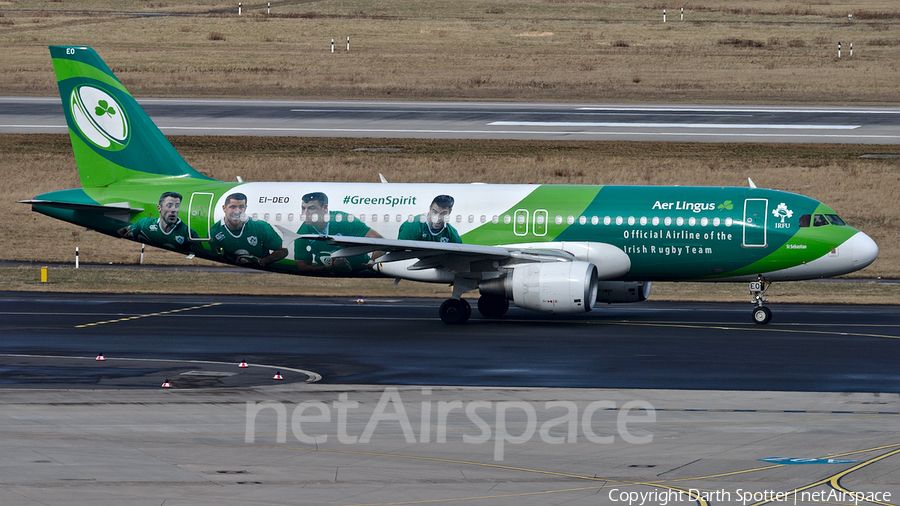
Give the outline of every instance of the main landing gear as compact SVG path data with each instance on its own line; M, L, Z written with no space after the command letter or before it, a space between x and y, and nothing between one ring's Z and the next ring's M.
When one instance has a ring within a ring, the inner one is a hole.
M440 316L442 321L447 324L453 325L465 323L470 318L472 311L470 304L465 299L447 299L442 304L440 308ZM509 308L509 302L505 297L489 294L479 296L477 306L478 310L485 318L498 318L506 314Z
M440 307L440 318L445 324L452 325L463 324L470 318L472 311L470 304L465 299L451 299L444 300Z
M457 275L454 281L452 297L441 304L439 315L444 324L453 325L463 324L471 317L472 309L469 303L460 297L466 292L478 288L478 281L461 277ZM510 304L505 296L494 294L483 294L478 298L477 309L485 318L497 318L503 316L508 311Z
M477 307L479 312L486 318L498 318L506 314L509 308L509 301L503 296L492 294L482 294L478 300Z
M758 281L749 283L750 292L753 297L751 303L757 306L752 313L752 318L755 323L760 324L768 324L772 317L771 309L762 305L769 300L764 297L771 283L765 280L764 276L758 275Z

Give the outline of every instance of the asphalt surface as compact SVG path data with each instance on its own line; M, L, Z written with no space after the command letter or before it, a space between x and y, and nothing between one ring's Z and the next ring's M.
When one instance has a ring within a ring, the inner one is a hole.
M773 305L774 321L763 328L750 322L749 305L652 302L598 308L580 317L555 317L512 308L503 320L484 320L476 314L466 326L446 326L436 317L439 300L282 297L61 294L2 292L0 296L0 478L4 506L140 506L159 503L169 506L444 504L508 506L559 504L610 506L896 504L900 493L900 383L900 306Z
M0 354L4 354L0 380L5 386L104 387L158 387L165 378L195 387L181 373L204 369L202 365L164 361L209 361L221 364L207 370L237 373L202 386L245 386L271 383L271 369L308 371L321 375L322 384L505 386L509 387L650 388L848 392L900 392L900 306L860 306L771 304L775 318L765 327L750 322L750 304L721 304L654 302L599 307L582 316L554 316L512 308L503 320L482 319L476 310L466 326L446 326L438 319L438 299L371 299L363 302L341 298L0 293ZM78 357L77 363L47 358L45 370L35 371L39 358L12 357ZM250 374L235 368L241 360L268 367ZM308 375L291 373L284 381L308 381ZM99 364L92 359L101 351L108 360ZM118 358L146 360L125 366Z
M449 102L315 101L139 98L140 104L166 135L229 135L398 138L675 141L682 142L762 142L892 144L900 143L900 107L778 106L535 103ZM58 97L0 97L0 133L66 133L66 129L60 101Z

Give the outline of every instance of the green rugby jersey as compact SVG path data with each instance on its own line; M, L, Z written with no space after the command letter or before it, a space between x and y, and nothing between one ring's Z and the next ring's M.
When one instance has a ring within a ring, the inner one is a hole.
M231 262L235 262L238 258L252 256L258 258L264 258L276 250L282 248L282 239L267 222L255 220L248 220L238 232L231 231L222 221L217 222L211 229L211 235L210 246L215 254L226 259Z
M411 222L407 221L402 224L399 231L398 239L403 240L428 241L448 243L463 243L458 233L450 224L446 223L440 232L436 234L431 231L427 223L421 221L421 214Z
M159 224L158 218L152 217L146 217L131 225L129 232L136 240L151 245L179 251L188 251L192 249L189 230L186 224L179 219L177 223L167 232L163 231Z
M304 223L297 232L299 235L311 234L337 236L365 237L371 229L361 221L357 220L349 221L347 213L336 211L329 211L330 220L323 230L319 230ZM341 247L321 241L312 241L304 239L297 239L294 243L294 259L313 265L331 265L331 254ZM369 255L363 254L346 258L350 265L353 272L363 269L369 260Z

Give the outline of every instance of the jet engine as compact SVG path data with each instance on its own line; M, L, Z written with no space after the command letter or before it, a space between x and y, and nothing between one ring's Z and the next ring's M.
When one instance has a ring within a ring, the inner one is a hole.
M651 282L628 282L602 281L598 283L598 290L597 303L625 303L640 302L645 300L649 297L651 289Z
M554 313L577 313L590 311L597 300L598 280L598 270L594 264L581 261L540 263L540 262L521 264L512 268L506 276L480 282L480 292L485 295L501 296L513 302L516 306L536 311Z

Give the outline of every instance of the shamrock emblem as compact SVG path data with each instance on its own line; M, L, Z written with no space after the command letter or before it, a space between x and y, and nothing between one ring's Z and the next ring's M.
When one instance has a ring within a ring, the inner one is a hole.
M106 100L100 100L97 107L95 109L95 114L98 116L103 116L107 114L113 117L116 113L115 109L111 105L110 107Z
M732 210L733 208L733 204L731 200L727 200L723 203L718 205L718 210Z

